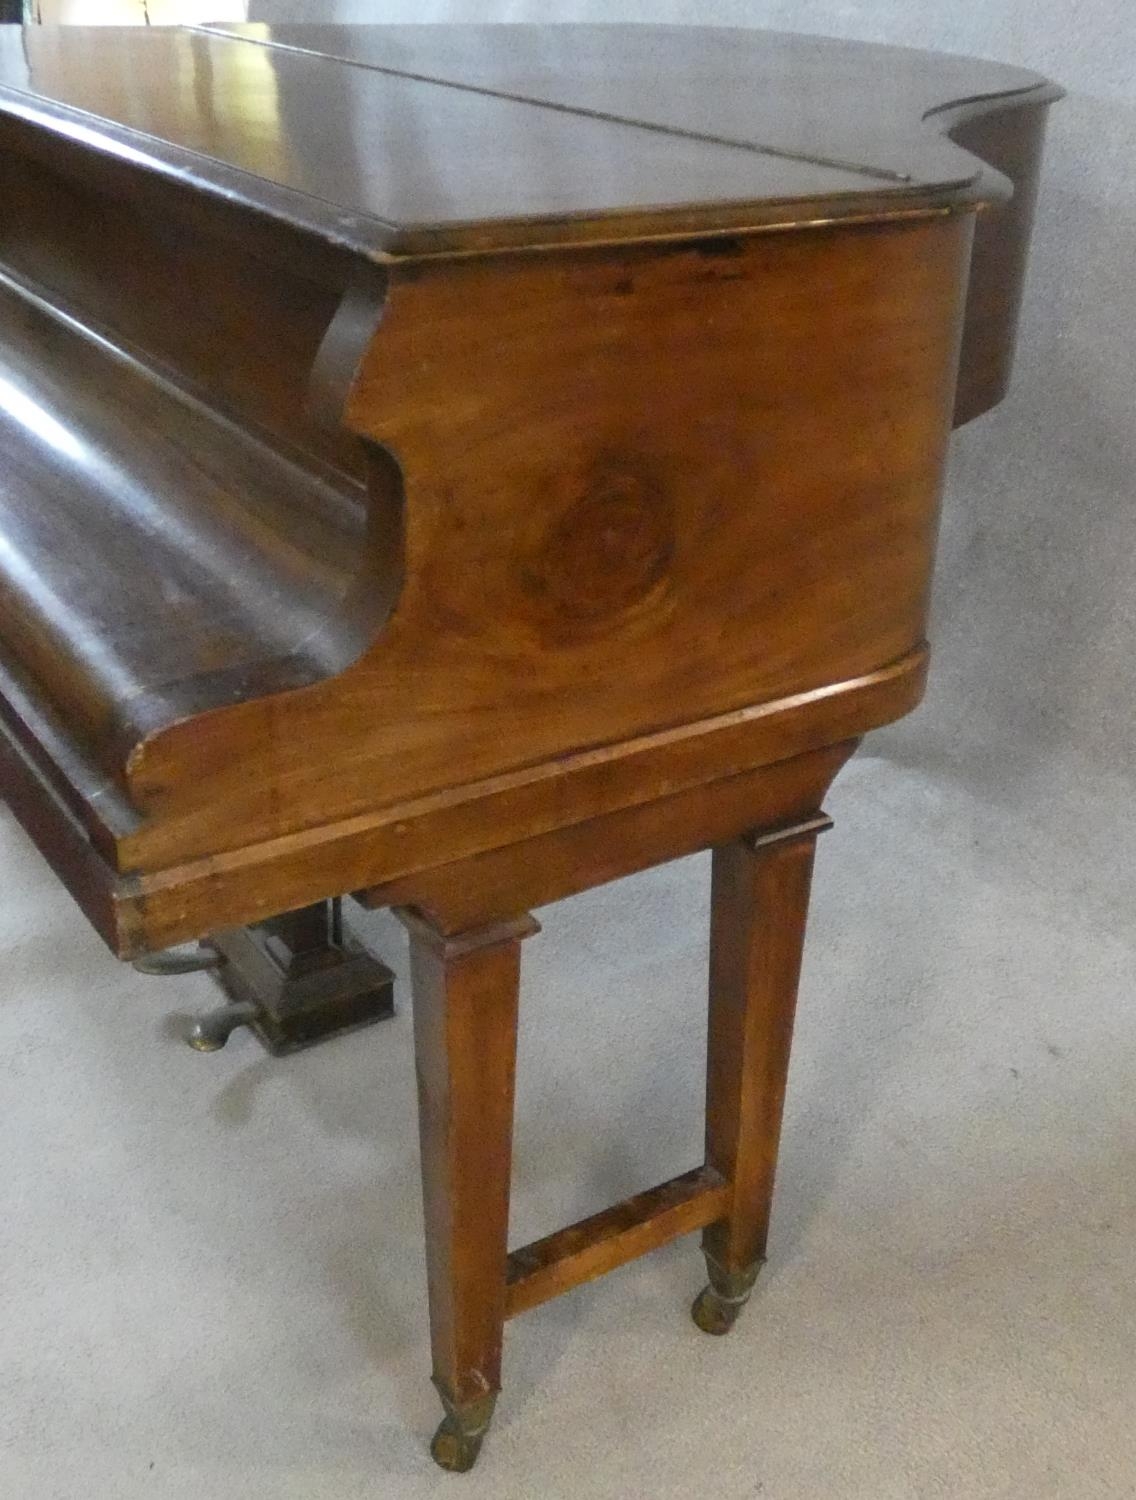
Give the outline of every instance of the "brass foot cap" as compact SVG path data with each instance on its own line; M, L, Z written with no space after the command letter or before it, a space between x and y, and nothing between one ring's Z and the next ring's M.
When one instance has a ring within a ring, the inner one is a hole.
M479 1455L485 1433L485 1428L473 1435L464 1430L452 1416L447 1415L440 1424L431 1442L431 1453L434 1460L440 1467L450 1472L463 1473L472 1469Z
M739 1315L745 1299L726 1302L708 1285L697 1296L691 1308L691 1316L697 1327L704 1332L713 1335L725 1335L732 1329Z

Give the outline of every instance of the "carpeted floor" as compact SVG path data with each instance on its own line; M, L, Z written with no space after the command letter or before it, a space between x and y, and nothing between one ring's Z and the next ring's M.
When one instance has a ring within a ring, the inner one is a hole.
M690 1239L509 1325L505 1393L479 1468L462 1480L438 1473L425 1452L439 1410L429 1382L409 1019L405 991L394 1022L285 1062L270 1061L247 1036L209 1059L178 1041L178 1017L212 1001L207 979L149 980L116 966L0 808L0 1162L0 1500L484 1500L1098 1500L1136 1496L1136 802L1132 796L1133 608L1136 299L1131 288L1131 49L1085 9L1075 27L1051 1L999 7L988 37L960 12L913 8L772 6L760 19L882 35L1046 64L1082 90L1057 113L1017 388L1005 408L958 436L946 514L931 696L915 719L876 738L843 774L828 802L838 828L822 842L769 1265L734 1336L709 1340L687 1318L702 1267ZM563 904L526 951L513 1236L519 1242L692 1165L699 1157L707 864L695 859ZM401 931L385 916L367 923L384 956L403 964Z
M822 846L770 1261L749 1311L731 1339L709 1340L686 1317L701 1271L690 1239L509 1325L505 1397L477 1472L461 1481L434 1471L424 1448L437 1414L428 1376L409 1021L406 1011L377 1029L280 1063L244 1036L210 1059L177 1041L177 1015L211 1002L207 979L149 980L113 964L6 815L0 823L3 1113L5 1212L0 1222L0 1488L15 1500L381 1500L462 1491L476 1497L844 1497L1129 1496L1136 1493L1132 1377L1136 1287L1136 1206L1132 931L1068 829L1022 823L1014 808L978 798L948 772L865 753L848 768L829 801L839 826ZM513 1237L527 1239L698 1160L707 866L701 857L578 899L546 913L546 933L527 948ZM1130 812L1101 804L1080 837L1116 849L1136 836ZM368 923L382 950L402 964L400 929L386 916Z

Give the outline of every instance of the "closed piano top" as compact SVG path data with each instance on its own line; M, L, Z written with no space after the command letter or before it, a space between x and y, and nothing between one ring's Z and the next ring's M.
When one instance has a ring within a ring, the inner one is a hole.
M913 707L923 687L926 607L948 426L990 408L1006 386L1052 84L1010 68L864 45L746 31L622 27L0 29L0 785L117 953L133 954L573 827L634 811L858 735Z
M379 258L794 224L917 213L1007 194L1004 178L949 138L950 129L977 103L1057 93L1042 78L1018 68L898 48L749 30L642 26L245 26L198 28L0 28L0 112L67 139L73 147L124 159Z

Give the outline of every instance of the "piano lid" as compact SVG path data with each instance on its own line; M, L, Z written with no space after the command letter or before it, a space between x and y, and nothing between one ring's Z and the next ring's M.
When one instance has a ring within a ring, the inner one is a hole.
M190 28L0 27L0 112L67 139L78 150L106 153L290 222L373 256L466 252L584 240L620 239L910 213L1005 195L1003 179L946 138L953 106L1058 93L1037 75L1000 65L877 45L748 30L641 26L248 26Z

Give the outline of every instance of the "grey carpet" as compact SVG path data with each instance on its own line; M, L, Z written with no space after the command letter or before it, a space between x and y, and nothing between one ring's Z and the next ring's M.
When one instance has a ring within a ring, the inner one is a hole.
M1136 819L1132 780L1134 503L1133 18L1128 3L1077 8L1003 0L970 9L866 3L717 7L717 16L967 49L1049 68L1076 89L1055 123L1019 378L1008 405L956 439L937 597L933 691L918 716L876 738L845 772L829 800L838 828L822 842L769 1266L735 1335L710 1341L686 1317L701 1276L695 1243L685 1241L509 1325L505 1395L480 1467L464 1480L436 1473L424 1451L438 1412L429 1384L409 1025L405 992L394 1022L287 1062L268 1061L247 1037L209 1059L181 1046L169 1016L210 1002L207 980L145 980L110 960L5 813L0 813L0 1162L0 1494L20 1500L409 1500L444 1494L511 1500L715 1496L725 1500L1081 1500L1136 1496L1136 1018L1133 1013ZM526 951L513 1238L522 1241L698 1160L707 865L697 858L561 905ZM403 963L400 932L385 916L368 920L382 951Z

